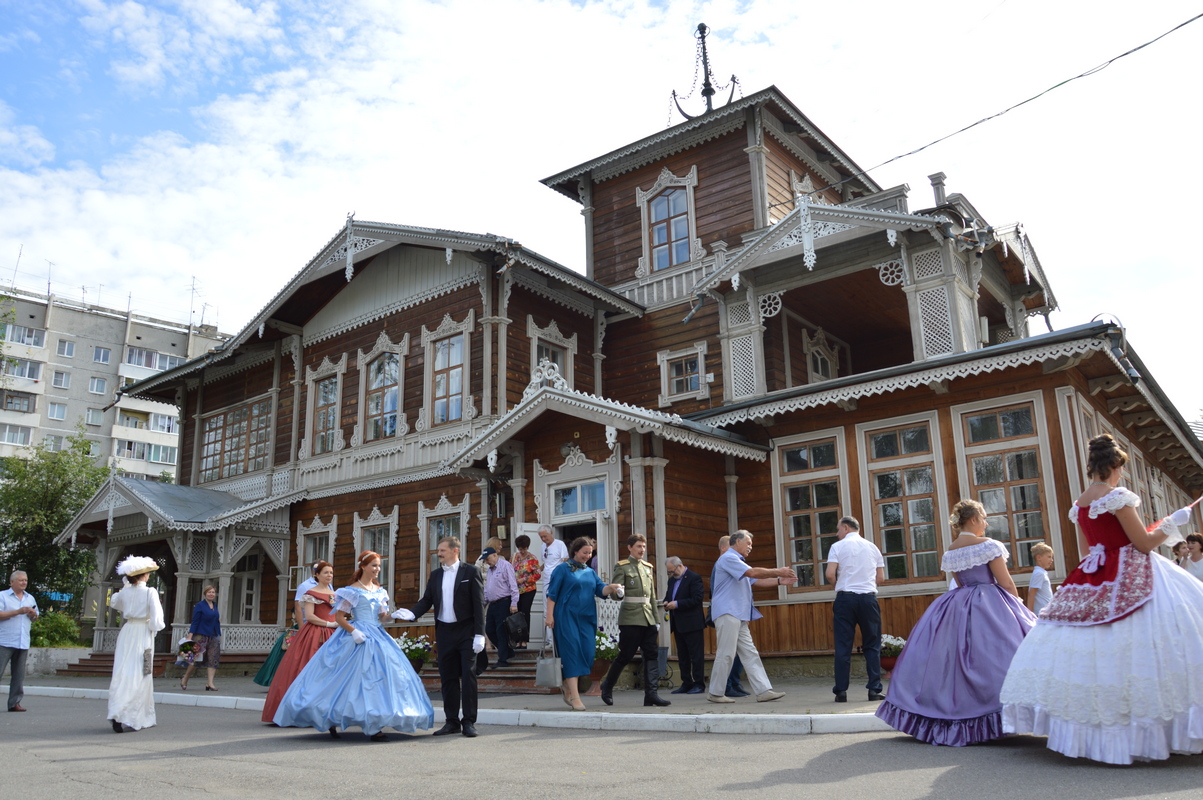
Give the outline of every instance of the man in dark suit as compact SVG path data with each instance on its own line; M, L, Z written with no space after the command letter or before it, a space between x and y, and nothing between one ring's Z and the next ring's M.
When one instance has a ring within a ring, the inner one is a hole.
M671 693L701 694L706 691L704 679L704 637L705 617L703 609L703 583L700 575L688 569L677 556L667 558L665 564L670 576L664 601L672 632L676 641L681 679L681 685Z
M477 697L476 655L484 649L485 613L482 578L475 566L459 561L460 543L456 537L446 537L439 542L437 553L441 566L430 574L423 598L410 610L401 609L393 615L401 619L415 619L433 608L436 620L435 633L445 724L433 734L437 736L458 733L468 737L476 737Z

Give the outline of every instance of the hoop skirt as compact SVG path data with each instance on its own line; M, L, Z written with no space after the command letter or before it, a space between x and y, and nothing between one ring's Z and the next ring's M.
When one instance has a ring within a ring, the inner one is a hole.
M988 562L1007 555L1007 549L997 541L989 541L945 552L942 569L956 573L957 587L936 599L914 627L892 673L886 700L880 704L875 714L897 730L934 745L963 746L1002 737L1000 690L1015 651L1036 623L1036 618L1020 601L996 583Z
M275 675L286 652L283 646L290 629L287 629L279 635L267 659L253 678L253 682L261 686L268 687L272 685Z
M421 681L397 644L380 625L378 614L388 608L388 593L382 588L371 592L352 587L337 590L333 602L334 609L353 613L355 627L367 636L365 643L358 646L346 631L339 628L308 662L284 695L273 719L280 727L309 727L326 732L333 726L343 729L358 726L369 736L389 727L399 732L412 733L433 727L433 708Z
M332 635L336 629L307 623L294 636L289 648L283 652L283 657L272 680L261 718L263 722L272 722L279 705L285 694L304 667ZM309 590L301 602L312 605L315 615L327 622L333 619L332 595L325 595L315 590Z
M1203 584L1158 554L1143 554L1130 544L1114 512L1125 506L1138 507L1139 498L1121 487L1083 509L1075 505L1070 513L1091 546L1091 553L1068 578L1041 614L1039 623L1016 653L1002 690L1004 731L1048 736L1047 747L1065 755L1116 764L1203 752L1203 649Z
M115 720L135 730L154 726L156 722L153 693L153 675L143 675L144 652L148 649L153 651L155 634L166 626L158 593L143 582L126 586L111 598L109 606L123 615L123 624L119 632L115 649L113 672L109 689L107 719Z

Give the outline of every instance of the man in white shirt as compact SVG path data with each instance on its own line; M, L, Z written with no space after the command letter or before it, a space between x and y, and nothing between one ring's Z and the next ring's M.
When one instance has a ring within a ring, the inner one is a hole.
M10 576L10 588L0 593L0 677L7 666L11 664L10 686L7 709L10 713L27 711L19 704L23 698L23 685L27 655L30 645L31 622L39 616L37 605L32 595L26 591L28 580L25 571L15 570Z
M867 686L869 700L883 700L880 663L881 623L880 612L876 597L877 583L885 580L883 556L877 546L860 536L858 520L846 515L840 520L836 529L840 540L830 548L825 576L828 583L835 585L836 593L833 609L833 624L835 643L835 702L847 702L851 656L856 626L860 629L868 679Z
M544 597L551 580L552 573L558 565L568 560L569 556L567 547L563 541L556 538L554 527L545 524L540 526L537 532L543 545L543 549L540 559L543 563L543 567L541 580ZM551 629L544 626L544 641L550 643L553 635Z

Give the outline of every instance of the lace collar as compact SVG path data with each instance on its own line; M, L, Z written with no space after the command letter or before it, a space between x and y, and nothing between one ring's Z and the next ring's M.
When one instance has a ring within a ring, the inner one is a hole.
M999 556L1009 560L1009 553L1006 547L994 539L988 539L983 542L965 547L946 551L942 558L941 569L950 572L960 572L978 566L986 564Z
M1137 508L1140 504L1139 496L1122 486L1113 490L1090 504L1088 511L1088 518L1095 519L1104 512L1113 514L1120 509L1126 506ZM1071 522L1077 523L1080 509L1076 502L1070 508L1068 515Z

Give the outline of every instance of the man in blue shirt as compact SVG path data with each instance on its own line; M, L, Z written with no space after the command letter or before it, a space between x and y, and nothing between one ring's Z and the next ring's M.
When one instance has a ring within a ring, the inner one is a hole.
M10 588L0 593L0 676L4 671L6 666L11 664L10 686L7 711L12 712L23 712L27 710L19 704L23 698L23 684L27 657L30 644L31 622L39 616L37 605L32 595L25 591L28 584L27 573L16 569L10 576Z
M797 583L797 576L790 567L772 568L749 567L745 560L752 550L752 536L747 530L739 530L730 536L730 549L721 555L715 566L712 593L711 615L716 628L717 650L711 674L708 701L716 703L730 703L735 701L725 695L725 687L735 654L738 652L758 702L767 702L783 697L784 693L772 690L749 630L748 623L763 616L754 608L752 590Z

